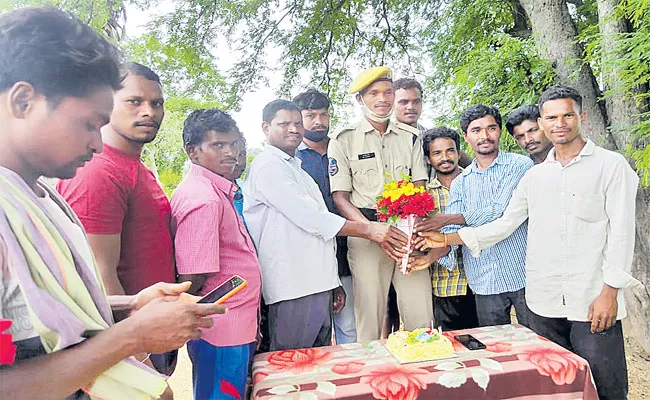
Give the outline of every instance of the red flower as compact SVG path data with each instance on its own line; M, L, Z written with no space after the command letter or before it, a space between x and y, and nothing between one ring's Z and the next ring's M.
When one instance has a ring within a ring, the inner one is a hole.
M288 370L297 374L312 370L319 364L324 363L332 357L332 354L321 349L315 348L310 348L308 349L290 350L274 352L270 354L267 361L269 362L268 369L273 370Z
M534 365L539 373L544 376L550 376L556 385L572 384L576 377L577 370L583 370L585 366L582 360L577 356L567 350L541 346L530 346L525 348L519 349L522 351L516 356L521 360L528 360Z
M428 371L413 366L393 364L385 364L377 367L371 371L369 375L361 377L360 382L371 386L373 393L373 397L377 399L394 400L413 400L417 399L420 389L426 389L426 384L424 380L428 374Z
M486 350L492 352L497 353L501 353L510 352L512 349L512 344L503 342L498 342L494 343L486 344Z
M256 384L260 382L268 377L268 373L263 372L259 372L254 374L253 383Z
M365 363L357 361L351 361L351 362L335 364L332 368L332 371L338 374L344 375L347 374L352 374L360 372L364 368Z

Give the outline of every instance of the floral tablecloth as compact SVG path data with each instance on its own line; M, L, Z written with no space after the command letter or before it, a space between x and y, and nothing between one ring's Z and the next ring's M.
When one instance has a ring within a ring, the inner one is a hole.
M456 354L453 358L434 361L400 365L380 341L357 343L328 347L274 352L257 355L253 363L253 399L279 400L284 399L308 400L333 398L406 400L435 398L440 399L545 399L568 400L581 399L590 400L598 398L589 367L585 360L520 325L504 325L444 333L453 341ZM468 333L487 345L485 350L469 351L452 337L462 333Z

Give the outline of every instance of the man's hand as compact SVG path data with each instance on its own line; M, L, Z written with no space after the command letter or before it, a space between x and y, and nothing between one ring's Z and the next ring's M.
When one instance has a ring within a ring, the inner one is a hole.
M409 240L408 236L398 229L396 227L381 223L371 222L369 227L370 231L369 239L379 244L386 255L397 262L401 261L402 257L407 255L411 252L408 246Z
M127 326L136 346L134 353L164 353L182 347L188 340L200 338L201 334L199 328L210 328L214 323L209 316L215 314L224 314L227 310L224 306L213 304L188 304L176 301L155 300L146 305L138 312L115 326Z
M591 333L599 333L608 329L616 323L617 310L618 308L617 297L618 289L613 288L606 284L604 284L600 295L590 304L587 318L591 323Z
M183 293L187 291L191 286L191 282L185 282L172 284L172 283L159 282L142 290L135 296L134 305L134 311L138 310L154 300L159 299L166 301L175 301L179 299ZM189 299L183 301L191 302Z
M440 213L424 219L415 225L415 232L438 232L443 226L447 225L445 217L445 214L440 214Z
M346 295L345 291L342 286L333 289L332 298L333 296L332 305L332 315L338 314L344 307L346 302Z
M443 248L448 246L447 239L446 241L445 235L437 232L421 232L414 238L412 246L414 249L423 251L429 249Z
M374 242L379 243L387 243L396 248L402 248L407 246L409 241L409 237L394 226L389 226L383 223L371 222L370 225L370 230L369 239Z
M409 258L407 266L407 275L409 275L413 272L425 269L429 267L437 258L435 258L435 253L430 252L423 255L419 255L415 256L411 255Z

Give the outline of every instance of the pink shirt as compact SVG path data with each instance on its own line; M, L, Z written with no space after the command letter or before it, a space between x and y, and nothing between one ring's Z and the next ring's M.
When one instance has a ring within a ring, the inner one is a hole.
M236 274L241 276L248 282L248 286L224 303L228 308L227 314L214 316L214 326L203 331L203 339L215 346L230 346L247 344L255 341L258 328L258 313L261 289L261 272L255 249L241 218L236 212L233 202L236 187L228 180L200 166L192 164L188 173L176 189L171 199L172 217L172 232L174 239L177 273L182 274L208 274L200 295L205 294Z

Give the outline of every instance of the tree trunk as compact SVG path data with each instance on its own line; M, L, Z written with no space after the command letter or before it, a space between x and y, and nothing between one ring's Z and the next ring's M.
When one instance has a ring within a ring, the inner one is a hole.
M576 43L577 30L569 13L565 0L519 0L531 23L534 39L540 51L540 56L553 62L560 82L575 88L583 95L583 109L588 115L586 128L583 133L590 138L597 144L610 149L616 149L616 145L611 138L606 129L608 123L606 111L602 104L598 102L600 91L592 71L588 64L582 62L583 50L580 45Z
M634 135L631 128L639 122L638 116L642 111L637 105L634 97L635 93L624 93L621 86L620 71L615 61L618 56L616 49L616 37L629 32L629 25L623 20L616 16L615 9L620 0L597 0L600 31L602 38L601 46L604 86L613 93L607 99L610 124L610 133L618 148L624 150L633 145ZM636 240L635 253L632 269L632 274L643 283L644 287L635 288L626 291L625 296L631 328L634 336L646 352L650 354L650 297L649 293L650 281L650 189L639 189L636 205Z

